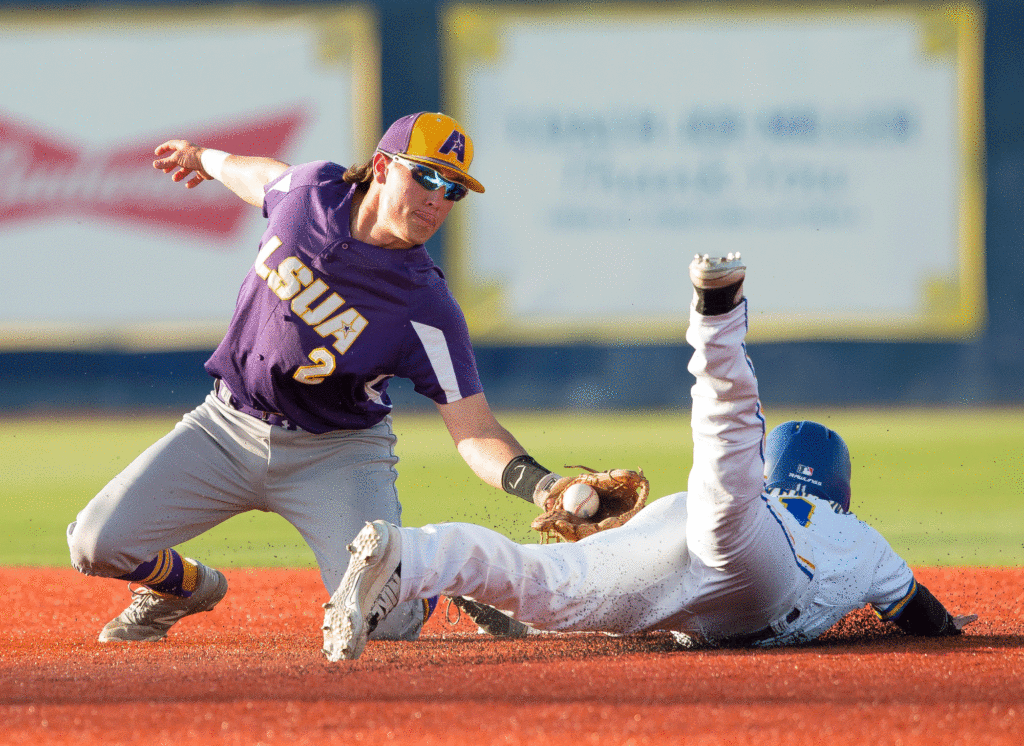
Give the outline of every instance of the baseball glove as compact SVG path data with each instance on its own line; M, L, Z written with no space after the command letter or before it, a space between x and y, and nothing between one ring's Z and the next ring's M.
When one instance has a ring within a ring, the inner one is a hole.
M562 540L574 542L598 532L623 525L645 506L649 491L649 483L642 471L621 469L599 472L584 466L567 466L564 468L580 468L588 472L574 477L564 477L553 485L545 502L547 510L532 521L531 527L543 534L546 540ZM594 516L583 518L563 509L562 495L569 485L583 483L593 488L599 495L600 505Z

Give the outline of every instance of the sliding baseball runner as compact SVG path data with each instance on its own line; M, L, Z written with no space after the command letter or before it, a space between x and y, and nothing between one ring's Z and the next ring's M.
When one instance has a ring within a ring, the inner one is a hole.
M720 260L697 256L689 271L695 290L687 338L694 351L688 370L697 378L692 390L693 465L686 490L654 501L621 526L570 543L520 545L489 529L461 522L402 529L382 520L368 524L353 542L347 574L328 605L324 620L324 651L330 661L359 658L369 633L399 603L440 594L466 597L502 611L537 630L596 631L621 634L667 629L684 645L761 647L796 644L814 639L849 612L870 604L881 618L914 635L955 636L977 616L951 616L879 533L850 513L850 463L847 448L838 434L814 423L784 423L768 437L752 365L746 354L747 302L742 292L746 269L737 254Z

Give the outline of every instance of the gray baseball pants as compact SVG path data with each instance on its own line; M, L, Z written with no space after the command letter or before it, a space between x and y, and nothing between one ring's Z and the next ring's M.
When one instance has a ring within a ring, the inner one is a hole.
M233 516L253 509L277 513L293 525L314 552L328 596L336 590L348 565L347 545L367 521L382 519L399 525L401 509L396 490L397 464L390 418L367 430L315 434L271 425L234 409L211 392L200 406L183 417L173 430L142 453L90 501L67 530L72 566L86 575L116 577L129 573L162 550L192 539ZM379 639L416 639L423 621L423 604L416 600L390 614L373 635Z

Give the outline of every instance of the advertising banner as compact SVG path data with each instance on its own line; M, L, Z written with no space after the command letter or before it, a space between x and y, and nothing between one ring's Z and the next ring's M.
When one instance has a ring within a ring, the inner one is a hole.
M373 14L356 6L329 10L277 9L252 6L218 9L169 6L155 10L115 8L101 10L7 14L0 34L0 110L0 256L15 282L0 298L0 349L93 348L130 349L198 349L215 347L229 321L239 285L255 257L265 222L260 209L244 203L216 181L189 190L152 166L156 145L177 137L236 154L273 156L290 163L327 159L348 165L368 158L379 134L379 47Z
M757 316L751 339L954 339L973 335L984 322L981 58L980 14L969 4L661 4L594 6L583 16L570 6L456 5L445 16L448 99L476 142L475 175L488 190L456 213L448 267L476 341L544 343L579 341L642 343L682 341L691 295L687 267L694 254L742 252L753 267L746 287Z

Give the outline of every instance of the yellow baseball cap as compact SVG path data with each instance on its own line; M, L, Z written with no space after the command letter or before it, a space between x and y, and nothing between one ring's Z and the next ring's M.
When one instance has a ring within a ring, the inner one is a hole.
M378 144L377 150L388 155L400 154L411 160L437 169L454 181L463 184L474 192L481 193L485 191L483 185L467 173L473 158L473 143L463 128L453 117L440 113L421 112L403 117L392 124Z

